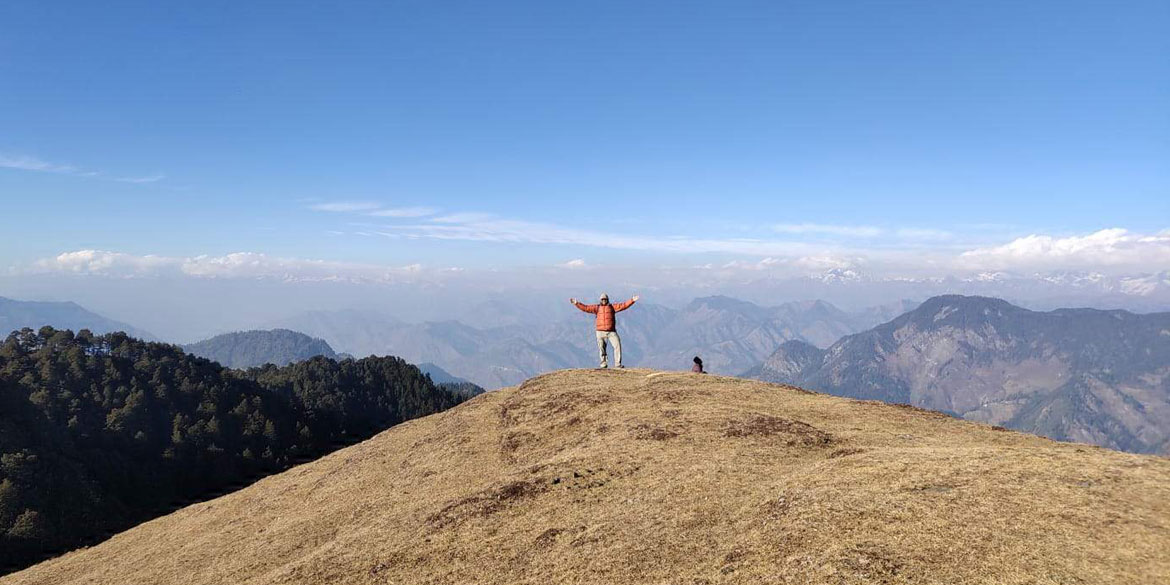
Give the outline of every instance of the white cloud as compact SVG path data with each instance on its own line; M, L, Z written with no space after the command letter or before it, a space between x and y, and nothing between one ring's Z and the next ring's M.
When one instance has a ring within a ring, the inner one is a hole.
M722 265L721 268L728 270L744 270L761 271L790 264L792 262L769 256L757 261L733 260ZM710 264L699 267L702 268L711 268Z
M827 235L844 237L869 238L882 235L885 231L880 228L872 226L837 225L804 223L799 224L780 224L773 226L774 230L781 233L807 235Z
M320 260L276 257L261 253L249 252L232 253L220 256L202 255L190 257L172 257L153 255L138 255L98 250L78 250L39 260L23 270L24 273L59 273L127 278L170 276L234 279L263 278L291 281L328 281L387 282L399 280L404 276L422 273L424 267L420 264L395 267Z
M335 202L318 203L309 206L310 209L318 211L335 212L356 212L377 210L383 206L380 203L368 201L337 201Z
M391 208L371 210L367 215L379 217L408 218L413 218L429 216L437 213L438 209L430 207L420 206L414 207Z
M350 267L343 263L298 259L277 258L260 253L240 252L219 256L200 255L188 258L176 259L181 272L189 276L217 278L239 278L260 277L299 278L310 275L329 277L335 275L343 269Z
M982 269L1026 268L1033 269L1068 269L1085 270L1094 268L1119 267L1146 269L1156 269L1170 265L1170 235L1163 232L1151 235L1134 234L1123 228L1111 228L1080 236L1059 237L1035 234L1019 238L1003 245L974 249L962 253L959 258L959 266Z
M137 256L123 253L94 250L79 250L60 254L54 258L38 260L33 266L38 270L83 274L92 274L125 276L144 275L173 265L174 259L153 255Z
M425 221L346 233L376 237L389 237L401 242L424 239L440 239L594 247L678 254L661 266L661 274L678 274L679 267L703 263L722 279L763 278L772 279L830 272L862 270L876 279L899 277L922 279L966 276L999 272L1019 274L1064 271L1080 273L1093 272L1114 275L1139 275L1165 271L1170 264L1170 233L1139 234L1115 227L1085 235L1061 237L1037 234L1015 239L1003 244L956 252L888 248L858 249L769 240L662 237L611 233L477 215L462 218L465 223ZM451 271L417 265L391 266L273 256L255 252L180 257L132 254L99 250L75 250L12 269L14 275L36 273L94 275L113 277L171 277L240 279L261 278L300 281L403 282L436 278ZM579 269L560 273L586 275L590 266L582 257L572 258L553 266L518 268L522 272L562 269ZM699 259L689 255L701 253L724 254L736 260ZM646 267L613 265L606 270L642 272ZM468 275L484 274L473 269Z
M860 262L856 259L850 259L838 256L827 254L821 254L798 258L793 264L802 268L818 271L837 269L844 269L853 267Z

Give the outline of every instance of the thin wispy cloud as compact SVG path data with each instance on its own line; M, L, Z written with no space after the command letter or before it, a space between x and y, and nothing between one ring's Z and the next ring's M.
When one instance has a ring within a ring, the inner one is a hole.
M460 213L455 213L432 218L430 221L438 223L463 224L492 221L497 217L492 214L477 212L464 212Z
M850 267L865 257L891 265L920 266L930 265L943 272L977 269L1054 268L1081 270L1115 267L1158 271L1170 264L1170 233L1136 234L1120 228L1102 230L1088 235L1064 237L1033 235L999 245L959 247L951 241L955 234L942 230L907 228L886 231L888 241L860 246L838 243L827 246L824 242L757 238L705 238L618 233L496 217L488 214L450 214L427 222L380 226L382 234L425 239L558 245L685 254L716 253L776 260L769 265L800 267L819 270ZM873 233L867 230L849 233Z
M374 217L411 219L432 216L440 212L437 208L426 206L415 206L389 207L380 202L360 200L347 200L315 203L307 207L312 210L325 212L357 214Z
M792 239L756 238L697 238L685 235L667 236L627 234L507 218L484 212L454 212L440 215L437 208L424 206L389 208L372 201L336 201L316 204L309 207L316 210L395 219L417 219L421 222L384 224L353 224L377 229L363 230L363 234L371 232L390 238L398 238L587 246L594 247L655 252L688 253L718 253L801 257L822 252L825 244L814 236L826 235L845 239L887 237L896 240L937 240L949 238L949 234L941 230L915 229L886 230L878 227L861 225L785 224L774 226L774 231L791 235Z
M630 250L691 253L719 252L767 256L799 254L814 249L810 244L743 238L718 239L632 235L569 227L553 224L503 218L481 213L462 213L434 218L424 223L403 224L381 226L382 233L416 238L489 242L571 245Z
M377 209L367 213L367 215L378 217L403 218L413 218L429 216L438 213L438 209L430 207L420 206L410 207Z
M309 209L317 211L332 212L340 213L369 211L376 210L382 207L380 203L369 201L336 201L314 204L309 206Z
M63 174L85 174L81 170L71 165L52 163L31 156L23 155L12 155L0 154L0 168L5 168L17 170L54 173Z
M0 168L32 172L48 173L100 179L136 184L145 184L157 182L166 178L162 173L138 177L132 176L113 176L101 171L85 169L69 164L51 162L32 156L24 155L0 154Z
M152 175L137 177L120 177L113 179L117 181L134 184L145 184L158 182L166 178L166 176L162 174L154 174Z
M904 239L927 240L947 240L953 238L954 234L945 230L926 228L900 228L893 233L898 237Z
M855 256L859 253L855 246L840 243L833 245L793 233L791 238L743 237L702 238L685 235L656 235L621 233L499 217L491 214L477 213L456 213L430 218L424 222L377 226L381 235L424 239L579 246L651 252L697 254L702 253L797 258L823 254L828 250ZM867 242L867 248L874 254L896 253L899 248L893 243L884 242L880 248ZM928 236L942 238L942 233L907 233L905 239L920 239ZM872 233L872 227L861 233ZM891 232L891 240L898 240Z
M774 231L787 234L810 235L824 235L857 238L870 238L879 236L885 233L883 229L878 227L862 225L841 225L801 223L799 224L780 224L773 226Z
M1170 262L1170 236L1163 232L1150 235L1132 234L1122 229L1110 229L1083 236L1059 237L1037 234L1001 244L981 245L964 241L951 231L934 228L796 223L773 225L771 231L789 238L747 237L703 237L625 233L508 218L481 212L456 212L439 215L436 208L418 206L393 208L369 201L343 201L314 204L313 209L413 221L372 224L355 223L355 234L396 238L583 247L674 254L719 254L750 259L732 260L723 265L727 269L824 271L850 268L871 261L883 266L933 270L942 273L974 270L1054 267L1089 270L1102 267L1156 270ZM582 267L573 260L560 267Z
M779 224L772 227L775 232L792 235L813 236L826 236L831 238L850 239L869 239L884 238L896 240L945 240L953 238L954 234L946 230L931 228L904 227L898 228L885 228L867 225L844 225L805 223L796 224Z

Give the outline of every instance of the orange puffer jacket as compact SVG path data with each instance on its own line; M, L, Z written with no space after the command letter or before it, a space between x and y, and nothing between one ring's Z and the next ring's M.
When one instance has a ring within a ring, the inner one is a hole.
M608 304L604 305L596 304L587 305L576 301L575 306L580 310L589 313L596 314L595 325L597 331L616 331L616 326L615 313L626 309L633 305L635 301L632 299L627 301L615 304Z

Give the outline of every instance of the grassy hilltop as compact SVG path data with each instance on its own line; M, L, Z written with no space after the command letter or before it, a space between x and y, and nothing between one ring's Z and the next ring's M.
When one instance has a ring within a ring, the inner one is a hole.
M100 545L68 554L0 580L3 585L29 584L494 583L1134 583L1170 583L1170 460L1027 436L918 409L819 395L788 387L732 378L639 370L611 371L566 370L534 378L520 386L482 395L448 411L401 424L362 443L265 479L242 491L186 508L125 532Z

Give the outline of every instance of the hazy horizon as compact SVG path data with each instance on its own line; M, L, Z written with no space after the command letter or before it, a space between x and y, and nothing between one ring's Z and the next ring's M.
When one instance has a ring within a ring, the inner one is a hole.
M611 287L596 287L584 276L577 282L506 287L481 285L475 295L466 295L464 286L450 286L440 283L362 283L327 281L291 282L275 278L243 279L133 278L58 276L44 280L16 280L0 278L0 297L24 300L75 302L101 315L140 328L167 342L192 343L225 332L274 327L274 323L309 312L354 310L379 314L404 322L460 321L480 328L484 318L476 312L493 302L527 317L527 323L554 322L578 317L577 312L567 301L570 296L590 300L603 291L618 299L641 293L644 302L677 309L701 297L726 296L766 307L801 301L825 301L849 313L946 294L993 296L1033 310L1085 307L1103 309L1124 309L1139 313L1170 311L1168 274L1153 279L1163 284L1150 295L1101 288L1126 281L1098 281L1082 276L1066 283L1026 276L1017 279L995 280L897 281L801 279L720 283L715 286L648 287L621 282Z

